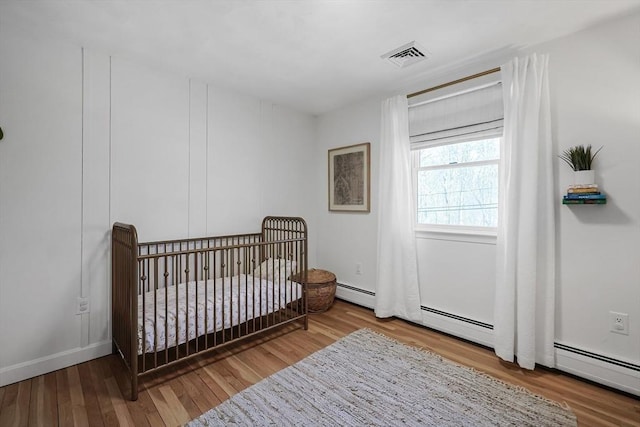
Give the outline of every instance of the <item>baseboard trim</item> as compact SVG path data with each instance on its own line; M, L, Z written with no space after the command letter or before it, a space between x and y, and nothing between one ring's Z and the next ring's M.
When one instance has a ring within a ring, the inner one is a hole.
M85 347L79 347L55 354L36 359L31 361L24 362L3 368L0 368L0 387L11 384L81 363L100 357L105 356L112 353L112 342L109 340L91 344Z

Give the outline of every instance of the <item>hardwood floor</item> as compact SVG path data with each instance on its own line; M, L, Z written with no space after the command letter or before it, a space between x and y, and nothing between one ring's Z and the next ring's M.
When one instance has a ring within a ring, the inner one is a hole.
M525 387L533 392L554 400L567 403L575 413L581 426L640 426L640 400L549 370L524 371L512 364L499 361L492 351L397 319L378 321L370 310L338 300L328 312L311 316L309 331L288 328L202 356L142 378L138 402L132 402L125 399L129 392L124 367L118 357L111 355L0 388L0 426L114 426L119 425L144 426L181 425L205 412L239 391L320 349L351 332L366 327L408 344L434 351L451 360L478 369L504 381Z

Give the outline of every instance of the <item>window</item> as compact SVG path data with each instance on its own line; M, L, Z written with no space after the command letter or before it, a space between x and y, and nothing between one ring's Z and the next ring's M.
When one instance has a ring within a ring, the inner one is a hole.
M413 153L413 169L415 216L418 229L462 233L494 234L497 228L498 216L498 202L500 143L502 137L504 116L501 83L498 75L491 75L428 92L412 99L409 104L409 129L411 149Z
M414 170L416 221L420 225L483 227L497 228L498 204L498 165L500 153L500 138L488 138L484 139L440 145L414 151Z

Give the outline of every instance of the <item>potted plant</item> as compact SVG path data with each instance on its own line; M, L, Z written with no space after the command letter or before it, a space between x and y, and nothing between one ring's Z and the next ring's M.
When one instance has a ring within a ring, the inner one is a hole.
M591 145L579 145L565 149L559 157L571 167L574 171L574 184L579 185L595 184L595 174L592 168L593 161L603 147L601 147L593 153Z

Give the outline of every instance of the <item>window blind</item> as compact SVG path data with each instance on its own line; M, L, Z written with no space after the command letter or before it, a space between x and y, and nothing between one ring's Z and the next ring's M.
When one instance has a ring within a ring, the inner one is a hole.
M480 86L439 96L434 91L428 99L423 98L414 100L409 107L409 128L411 148L416 149L456 142L501 136L503 132L503 123L504 115L502 85L500 81L494 81Z

